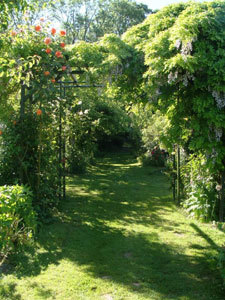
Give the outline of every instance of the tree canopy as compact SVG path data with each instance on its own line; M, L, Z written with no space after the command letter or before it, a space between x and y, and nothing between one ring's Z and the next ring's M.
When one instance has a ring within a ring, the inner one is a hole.
M1 30L7 28L9 21L9 15L16 11L23 11L27 6L27 2L29 1L23 0L2 0L0 3L0 13L1 11L0 18L0 26Z
M225 149L224 130L225 126L224 103L225 57L224 50L225 44L224 31L225 20L224 13L225 5L224 1L212 1L214 2L177 4L168 6L155 14L149 16L142 24L130 29L123 39L144 54L147 69L143 76L143 89L149 94L149 100L167 114L171 122L170 134L171 142L184 144L188 143L189 148L195 151L205 152L214 167L224 165Z
M50 14L53 21L55 20L61 24L67 31L67 41L71 43L82 40L90 42L96 41L99 37L103 37L106 34L113 33L121 36L128 28L143 21L147 15L152 12L145 4L138 4L133 0L64 0L60 0L49 4L48 1L44 1L48 6L48 11Z

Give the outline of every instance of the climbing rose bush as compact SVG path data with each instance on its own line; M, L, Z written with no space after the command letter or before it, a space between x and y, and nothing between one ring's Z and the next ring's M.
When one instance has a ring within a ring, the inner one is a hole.
M31 188L33 195L32 205L34 206L38 216L44 220L48 219L50 209L58 204L58 170L61 166L61 162L58 161L58 126L57 121L59 117L59 103L57 98L59 93L57 82L66 71L68 64L68 54L64 40L67 33L63 30L61 34L53 28L49 28L43 20L41 24L37 24L29 27L25 25L1 34L4 51L1 52L0 59L3 67L0 72L0 83L5 85L5 89L0 91L1 103L4 103L4 109L7 113L0 123L1 143L0 172L0 185L8 184L12 185L16 183L27 184ZM17 110L20 104L21 86L21 81L26 86L25 95L24 112Z

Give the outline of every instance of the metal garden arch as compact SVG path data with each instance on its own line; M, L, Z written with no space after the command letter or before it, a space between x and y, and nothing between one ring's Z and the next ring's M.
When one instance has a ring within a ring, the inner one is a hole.
M66 172L65 163L66 151L65 136L63 136L62 119L62 100L66 98L66 89L85 88L102 87L103 85L88 84L87 82L78 82L74 74L80 74L85 72L80 70L78 71L72 71L70 67L68 75L70 75L72 80L68 80L64 81L62 80L62 76L58 77L56 83L58 85L59 95L58 100L59 98L59 119L58 134L59 132L58 141L59 150L58 155L59 166L58 164L58 194L59 200L66 198ZM25 111L25 103L29 98L26 96L26 89L32 89L22 82L21 83L20 118L22 122ZM30 95L29 100L32 102L32 95Z

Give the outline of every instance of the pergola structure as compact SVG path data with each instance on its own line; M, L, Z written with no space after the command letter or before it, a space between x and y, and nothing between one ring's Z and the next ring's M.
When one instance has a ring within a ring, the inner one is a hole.
M56 78L56 82L54 83L58 85L59 95L58 99L59 101L59 117L58 148L59 149L58 156L58 163L59 161L58 170L58 194L59 200L66 198L66 162L65 157L66 159L66 145L65 136L63 135L62 116L63 111L62 100L66 98L66 90L76 88L84 88L103 87L103 85L90 84L86 82L78 82L77 78L76 78L75 74L82 74L86 72L82 70L72 70L69 66L67 75L71 77L71 80L62 80L63 75L59 73ZM26 89L30 90L33 87L29 87L22 82L21 85L21 89L20 112L20 118L22 122L25 111L25 102L29 99L32 103L32 95L26 96Z

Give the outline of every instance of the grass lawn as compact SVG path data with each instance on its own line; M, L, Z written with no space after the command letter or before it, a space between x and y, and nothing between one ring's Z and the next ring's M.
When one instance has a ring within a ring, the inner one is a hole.
M188 218L173 205L171 194L165 177L159 169L147 167L143 168L131 157L125 154L120 154L99 160L96 166L91 167L87 174L68 179L67 193L68 197L54 217L52 224L43 226L36 245L28 249L23 253L13 257L10 265L3 265L0 269L0 300L34 300L39 299L84 300L139 300L150 299L165 300L170 299L189 300L225 300L225 293L222 289L221 282L214 258L217 253L218 247L225 243L225 234L209 224L202 224Z

